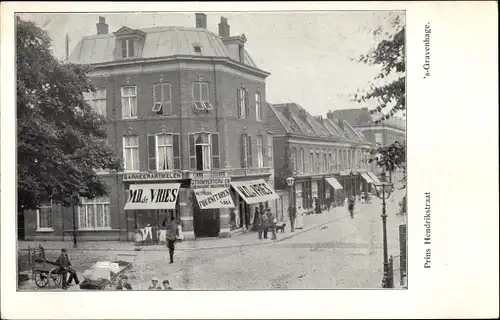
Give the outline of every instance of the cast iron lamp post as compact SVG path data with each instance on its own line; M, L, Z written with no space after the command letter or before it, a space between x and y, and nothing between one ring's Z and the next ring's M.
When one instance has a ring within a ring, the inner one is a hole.
M393 183L386 183L386 175L385 171L381 173L381 183L375 184L375 188L376 194L378 198L382 199L382 211L383 237L383 248L384 260L383 264L384 268L384 274L382 282L382 288L393 288L393 281L392 270L389 270L388 252L387 235L387 229L386 222L387 218L386 209L386 201L390 196L393 191Z
M294 178L292 177L288 177L287 179L286 177L286 182L289 188L289 210L291 210L291 212L289 212L290 218L292 220L292 216L295 221L296 216L295 215L295 201L293 201L293 192ZM290 221L291 225L291 232L294 232L294 221Z

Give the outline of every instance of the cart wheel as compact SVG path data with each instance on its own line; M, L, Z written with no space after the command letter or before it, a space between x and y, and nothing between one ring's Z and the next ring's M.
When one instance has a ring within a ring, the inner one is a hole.
M48 277L49 281L53 287L56 287L61 285L62 275L63 274L59 273L59 268L54 268L50 270L49 275Z
M48 283L49 279L48 278L48 274L45 272L37 272L35 275L35 284L40 288L41 288L45 287Z

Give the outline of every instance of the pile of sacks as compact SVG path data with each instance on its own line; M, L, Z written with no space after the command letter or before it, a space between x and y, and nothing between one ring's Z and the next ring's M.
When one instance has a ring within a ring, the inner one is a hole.
M103 285L111 279L114 275L120 271L119 263L117 263L106 261L97 262L88 270L84 271L83 276L84 280L80 286L80 288L85 289L96 289Z

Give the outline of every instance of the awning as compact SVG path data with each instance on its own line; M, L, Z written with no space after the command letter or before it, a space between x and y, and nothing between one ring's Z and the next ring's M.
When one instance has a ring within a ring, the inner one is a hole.
M228 188L198 188L193 190L194 192L200 209L205 209L228 208L234 208L234 204L233 202Z
M337 190L342 189L344 188L341 185L335 178L331 177L329 178L325 178L325 179L333 188Z
M366 172L362 172L361 175L364 180L368 183L374 183L373 179L371 179L371 178Z
M176 202L178 198L180 183L172 183L170 184L132 184L128 190L127 201L124 210L158 209L175 209Z
M231 185L238 193L244 200L248 204L263 202L280 198L267 184L264 180L260 179L258 180L245 181L237 182L231 182Z
M371 172L367 172L368 176L372 179L374 184L381 184L380 180L372 173Z

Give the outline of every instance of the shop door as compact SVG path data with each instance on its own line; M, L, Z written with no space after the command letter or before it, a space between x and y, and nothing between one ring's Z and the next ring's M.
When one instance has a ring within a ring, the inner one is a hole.
M194 224L194 229L195 237L199 238L208 237L218 237L220 230L220 224L219 209L200 209L198 205L197 201L195 201L193 206L194 212L194 216L193 220Z
M20 211L22 212L18 212L17 217L17 230L18 240L24 240L25 238L25 236L24 211Z

